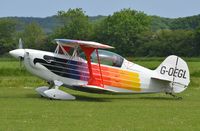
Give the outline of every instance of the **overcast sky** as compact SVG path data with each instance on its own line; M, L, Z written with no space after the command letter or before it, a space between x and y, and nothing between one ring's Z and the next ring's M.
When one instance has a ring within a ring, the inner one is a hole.
M109 15L124 8L129 8L144 12L145 13L149 15L156 15L164 17L168 17L173 18L189 16L200 14L200 0L0 0L0 17L12 16L41 17L45 17L54 15L60 10L67 10L70 8L83 8L87 15L91 16L102 15Z

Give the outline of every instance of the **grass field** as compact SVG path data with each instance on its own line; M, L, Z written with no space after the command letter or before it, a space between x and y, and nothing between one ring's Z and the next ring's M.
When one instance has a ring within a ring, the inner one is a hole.
M5 59L0 60L0 131L44 131L46 130L51 131L86 130L99 131L103 130L114 131L151 130L155 131L158 130L170 130L168 131L175 130L185 131L192 130L200 130L200 60L196 59L189 61L189 65L191 76L191 82L189 88L184 92L177 95L184 98L181 100L177 100L165 94L119 95L97 94L91 94L70 90L62 87L62 89L76 96L78 100L72 101L63 101L44 99L37 94L34 89L38 86L46 85L45 82L31 75L24 70L20 70L18 61L8 61ZM153 69L159 65L162 59L149 61L143 60L141 61L137 60L136 63Z

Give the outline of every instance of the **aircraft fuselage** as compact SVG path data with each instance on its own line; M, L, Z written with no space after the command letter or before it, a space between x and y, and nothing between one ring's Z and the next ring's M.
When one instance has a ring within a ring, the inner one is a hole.
M49 52L29 49L25 49L24 59L24 63L27 70L31 73L47 81L52 81L56 80L61 81L67 86L71 88L76 88L74 86L87 84L89 79L87 61L79 57L72 58L65 55ZM166 90L164 86L168 87L168 82L162 81L158 81L151 79L151 75L155 72L148 69L128 61L125 58L121 67L114 67L101 64L101 70L102 74L100 73L98 64L92 62L92 68L94 76L97 80L100 80L102 75L103 81L104 86L109 89L114 90L119 93L146 93L165 92Z

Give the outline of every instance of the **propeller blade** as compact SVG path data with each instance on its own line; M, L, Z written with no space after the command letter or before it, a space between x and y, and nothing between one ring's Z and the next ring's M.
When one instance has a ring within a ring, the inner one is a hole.
M18 48L21 49L23 49L23 43L21 38L19 38ZM19 63L20 69L22 69L22 65L23 57L19 57Z
M20 37L18 47L19 49L23 49L23 43L21 38Z

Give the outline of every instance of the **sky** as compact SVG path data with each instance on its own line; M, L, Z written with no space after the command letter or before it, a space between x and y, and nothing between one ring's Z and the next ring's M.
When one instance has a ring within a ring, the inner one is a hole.
M124 8L129 8L134 9L138 11L141 11L149 15L155 15L163 17L174 18L190 16L200 14L200 0L0 0L0 17L14 16L35 17L45 17L49 16L56 15L58 11L63 10L67 11L70 8L81 8L87 13L85 14L89 16L106 15L112 15L114 12L119 11Z

